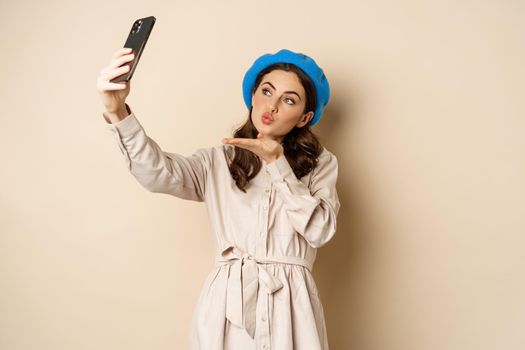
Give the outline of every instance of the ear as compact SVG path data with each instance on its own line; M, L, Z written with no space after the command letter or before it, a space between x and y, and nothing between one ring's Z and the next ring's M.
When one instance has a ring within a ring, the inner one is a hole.
M303 115L299 121L296 125L296 127L300 128L307 124L313 117L314 116L314 112L312 111L309 112Z

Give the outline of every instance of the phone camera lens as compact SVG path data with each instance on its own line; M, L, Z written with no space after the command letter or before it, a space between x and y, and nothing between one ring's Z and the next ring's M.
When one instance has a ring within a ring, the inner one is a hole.
M133 24L133 26L131 32L131 34L134 34L138 32L139 30L140 32L140 28L143 21L139 20L137 21Z

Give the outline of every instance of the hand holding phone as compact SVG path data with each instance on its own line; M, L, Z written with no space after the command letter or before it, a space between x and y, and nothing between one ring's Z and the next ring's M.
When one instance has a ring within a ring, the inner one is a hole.
M130 67L125 74L120 75L109 81L113 83L124 82L130 81L137 66L150 34L156 20L157 19L153 16L143 18L135 20L123 48L131 48L135 58L130 62L124 63Z
M97 79L97 88L101 97L105 110L105 116L109 122L115 122L122 119L129 114L125 101L130 91L130 80L137 65L155 21L155 17L147 17L135 21L124 47L114 52L108 65L102 69Z

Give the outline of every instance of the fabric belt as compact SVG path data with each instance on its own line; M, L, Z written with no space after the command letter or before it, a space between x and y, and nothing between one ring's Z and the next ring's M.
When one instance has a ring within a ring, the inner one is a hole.
M257 295L259 286L269 294L272 294L284 286L282 282L276 277L271 274L261 265L266 264L277 263L299 265L304 267L311 271L312 269L312 263L304 259L292 256L270 257L256 257L244 252L231 244L221 252L221 256L216 261L216 266L231 265L227 283L226 313L226 317L232 324L245 329L252 339L254 338L256 326L256 317Z

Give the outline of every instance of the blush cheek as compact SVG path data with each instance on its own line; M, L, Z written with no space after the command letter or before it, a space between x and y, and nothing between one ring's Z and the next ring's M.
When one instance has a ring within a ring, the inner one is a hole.
M256 92L254 96L252 98L252 104L254 107L259 105L261 102L261 96Z
M282 118L281 123L279 126L279 130L281 133L282 134L286 134L292 130L295 125L294 118L291 118L288 116Z
M262 102L260 96L258 96L258 95L254 97L252 101L254 102L252 103L254 111L259 109L259 106L262 106Z

